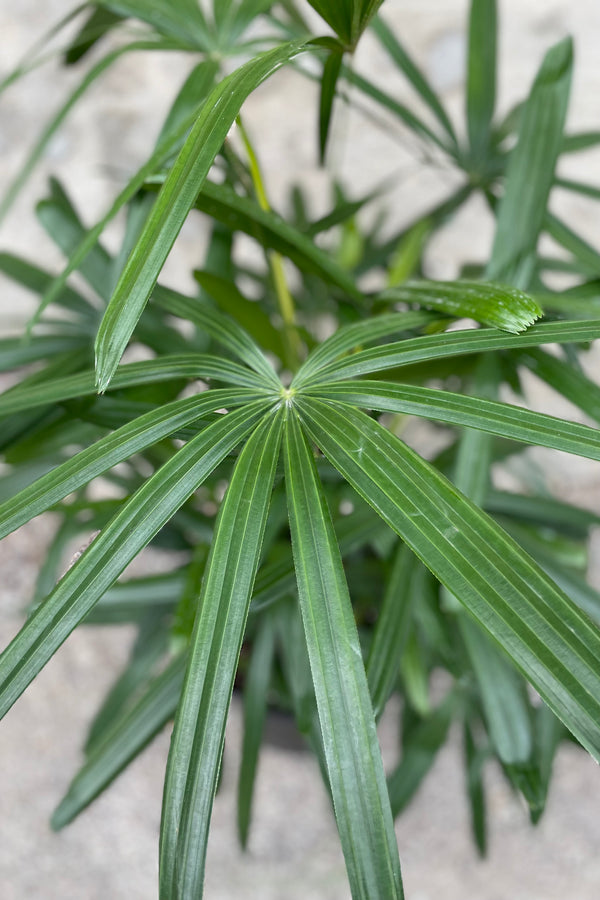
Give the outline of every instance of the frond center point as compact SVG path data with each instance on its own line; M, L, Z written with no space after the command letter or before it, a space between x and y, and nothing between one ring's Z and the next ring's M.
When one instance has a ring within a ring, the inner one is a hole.
M287 388L281 388L281 396L287 406L289 407L292 405L293 399L296 393L296 389L291 387Z

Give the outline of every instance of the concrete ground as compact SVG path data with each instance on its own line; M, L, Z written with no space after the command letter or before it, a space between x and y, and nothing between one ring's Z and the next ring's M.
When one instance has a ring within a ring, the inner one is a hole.
M163 734L78 821L56 836L46 823L77 765L85 728L128 649L131 634L108 629L83 629L73 635L0 726L0 898L7 900L142 900L156 896L157 839L168 734ZM565 747L559 755L547 813L538 829L530 830L525 812L494 771L488 772L491 828L490 855L484 863L476 858L468 833L459 742L452 739L413 804L397 824L407 898L415 900L565 900L596 900L600 893L600 777L596 765L573 747ZM312 758L267 745L262 756L249 854L239 854L235 841L235 785L239 739L239 708L234 702L229 727L223 786L214 806L205 896L211 900L342 900L348 897L343 864L327 802ZM170 97L190 64L164 55L123 59L90 93L51 144L39 170L3 229L0 244L57 265L60 259L29 213L44 189L45 172L63 177L87 222L99 215L125 178L144 159ZM575 35L577 52L570 120L572 129L598 128L600 5L592 1L502 0L500 108L504 110L527 89L545 48L568 32ZM292 177L301 179L313 194L315 213L324 208L324 177L314 164L314 95L304 80L287 70L259 91L247 104L246 123L255 136L274 202L282 207ZM335 122L332 162L358 195L390 171L398 174L398 189L387 199L396 221L403 221L447 192L454 176L445 169L423 172L412 142L392 129L386 137L341 112ZM383 10L441 91L455 119L460 122L466 0L387 0ZM0 189L7 185L45 118L77 78L52 66L31 75L0 98ZM18 627L53 522L42 519L0 543L0 646L5 644ZM25 0L0 5L0 75L10 69L36 36L72 6L67 0ZM481 205L474 202L436 242L434 264L437 277L453 277L461 260L483 258L489 246L492 230ZM551 475L556 491L597 509L600 484L599 468L560 454ZM202 223L193 220L185 227L166 274L173 285L187 287L189 267L201 258ZM558 196L553 203L597 245L600 240L598 205L583 199ZM16 331L31 309L31 298L3 282L0 297L0 331ZM358 66L369 70L408 102L410 95L368 38L360 51ZM576 157L562 173L600 183L600 152ZM395 724L391 715L381 730L385 756L392 760ZM555 399L538 391L531 401L560 415ZM590 562L597 584L600 578L596 552ZM349 142L343 155L337 147L346 134Z

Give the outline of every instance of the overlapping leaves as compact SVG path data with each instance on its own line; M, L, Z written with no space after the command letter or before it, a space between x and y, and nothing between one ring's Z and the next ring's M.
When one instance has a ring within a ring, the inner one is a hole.
M78 622L82 620L127 564L235 445L246 438L221 511L203 585L171 754L163 820L161 890L164 898L201 890L208 825L222 749L223 730L258 565L285 415L285 460L295 565L328 776L354 897L402 896L391 818L367 685L371 684L379 711L390 688L398 646L383 654L384 670L370 662L371 682L362 663L338 549L307 439L314 442L359 494L391 526L504 649L567 726L595 757L600 756L600 671L600 632L496 524L463 496L431 466L355 406L410 412L598 458L600 444L595 430L499 403L380 381L338 381L342 364L334 358L364 339L409 332L430 319L417 313L397 313L341 332L305 363L312 375L287 391L245 363L262 370L260 350L239 329L224 337L243 364L228 363L233 371L248 372L248 388L212 391L171 405L122 427L0 507L0 525L6 533L127 456L219 407L244 404L202 429L134 495L67 574L0 657L2 709L7 709ZM137 746L132 724L143 715L149 737L162 721L150 693L137 712L115 724L115 750L98 746L57 817L57 824L67 820L117 772ZM380 367L396 366L402 354L417 352L421 359L434 359L442 344L424 334L353 355L352 363L365 354ZM541 342L547 333L560 334L560 327L546 325L517 336L479 329L455 335L462 341L489 341L494 348ZM28 392L17 389L5 395L6 412L29 406ZM598 334L596 322L564 325L564 336ZM60 381L47 387L48 398L66 396ZM175 297L175 309L184 314L195 312ZM78 379L74 393L87 389L87 381ZM148 375L160 364L147 362ZM360 729L354 716L361 708ZM219 318L206 320L216 329Z
M535 714L509 657L591 755L600 759L600 597L573 572L556 564L548 537L534 530L551 508L557 528L583 536L592 519L572 507L492 492L486 480L496 446L491 436L600 459L598 430L499 402L496 395L459 393L401 383L404 367L450 361L460 375L463 357L522 362L597 419L598 393L580 371L538 349L549 342L569 346L600 337L600 321L554 321L530 327L540 307L519 289L474 281L402 283L391 257L398 239L371 246L356 270L386 264L393 289L366 297L349 271L311 240L320 227L294 227L233 187L204 181L245 96L306 45L296 40L252 60L215 88L201 110L198 105L217 77L215 57L199 64L187 81L165 125L156 150L95 228L86 233L57 183L38 216L71 260L60 280L17 257L0 256L0 268L77 315L77 329L54 327L25 344L0 345L4 368L52 358L54 362L0 398L6 443L29 429L50 439L75 408L93 429L75 435L85 450L43 475L27 469L28 486L0 506L0 536L48 509L59 508L66 518L52 557L76 523L78 506L93 507L80 493L93 478L103 475L126 487L127 498L100 511L100 534L38 606L0 658L0 711L4 713L79 622L134 621L140 634L129 665L90 733L85 762L53 819L59 828L85 807L174 713L176 721L169 759L161 831L161 899L201 896L211 810L221 764L225 723L244 636L253 644L246 680L246 730L239 796L239 830L247 841L253 782L278 636L285 651L280 666L299 727L317 752L333 804L354 898L403 896L392 818L407 802L436 755L459 705L468 704L465 729L474 828L480 848L485 844L481 758L471 724L481 714L505 772L527 799L534 819L544 806L551 761L562 729L553 716ZM597 134L565 141L563 130L571 73L571 45L564 41L547 54L524 110L518 140L507 167L502 142L511 121L494 127L496 31L495 2L475 0L471 8L467 97L468 149L462 148L440 99L386 24L375 19L374 34L436 120L432 128L384 91L356 75L355 85L468 171L470 181L426 220L422 234L441 223L478 184L495 205L494 178L508 173L488 276L527 288L540 267L535 244L543 227L591 274L597 274L597 253L545 210L559 152L597 142ZM280 357L281 343L268 314L251 319L253 304L222 273L201 272L202 300L159 287L156 278L186 216L193 208L293 259L307 281L313 274L352 301L352 321L310 353L286 389L253 337L268 336L264 347ZM70 51L72 62L126 15L145 21L161 36L128 49L184 48L227 52L256 14L270 5L261 0L215 3L211 18L196 2L99 2ZM322 151L342 62L380 6L378 0L311 3L338 36L320 43L330 52L321 95ZM180 518L187 550L200 532L204 541L184 575L114 584L129 562ZM466 430L437 469L361 409L427 418ZM362 614L360 585L345 583L355 551L391 557L390 529L400 537L366 657L355 622ZM191 352L174 351L144 362L117 365L137 323L141 342L167 316L181 317L226 354ZM386 784L374 725L399 680L421 721L406 719L403 757ZM98 297L109 300L114 272L125 262L97 338L97 384L111 393L92 403L94 372L61 372L70 353L80 369L97 310L65 281L77 267ZM152 207L150 193L136 199L148 214L140 233L132 224L116 263L96 244L103 225L150 180L163 185ZM468 698L459 675L450 694L432 710L426 691L431 648L475 676L479 699ZM198 487L217 471L229 483L216 522L203 520L192 502ZM427 567L437 578L459 637L452 646L436 604L414 585ZM164 630L177 599L171 661L160 673L154 667L165 651ZM419 307L354 320L370 303ZM468 317L491 327L445 332L450 318ZM177 400L182 385L202 377L210 390ZM208 303L206 294L247 323L253 336ZM39 150L78 97L77 90L37 146ZM80 94L114 59L109 54L79 87ZM351 496L355 509L346 519L336 514L336 503ZM124 480L114 468L132 459L133 477ZM285 489L293 554L280 537L286 533ZM27 460L27 439L11 451ZM506 531L480 507L505 518ZM153 473L134 468L139 453ZM421 240L409 269L420 265ZM571 553L568 536L554 544ZM337 209L328 222L349 219Z

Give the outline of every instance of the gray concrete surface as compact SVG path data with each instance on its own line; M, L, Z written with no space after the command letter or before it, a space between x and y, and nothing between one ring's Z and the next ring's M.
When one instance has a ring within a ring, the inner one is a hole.
M85 728L118 666L124 661L131 635L115 629L84 630L74 634L2 723L0 730L0 897L4 900L145 900L156 896L157 838L168 735L163 734L79 820L59 835L50 833L46 823L77 765ZM443 752L417 799L397 826L407 896L412 900L548 900L595 900L600 894L600 776L596 766L575 748L565 747L559 757L547 814L535 832L528 827L526 813L493 770L488 773L492 838L489 859L479 863L469 840L459 743L455 738ZM212 900L346 900L344 870L328 806L312 759L267 746L261 760L255 817L248 855L242 857L235 845L235 783L239 737L239 707L234 703L229 726L223 788L214 806L205 895ZM183 78L189 64L165 55L122 60L92 91L51 144L41 166L0 235L0 244L58 265L59 257L30 215L31 206L43 191L45 173L52 171L65 180L86 220L92 222L130 173L144 159L176 84ZM598 128L600 4L592 1L503 0L500 105L503 110L524 93L546 46L571 31L576 37L577 57L570 121L573 128ZM255 135L274 203L282 205L292 177L301 179L313 193L315 213L324 209L324 176L314 165L314 94L294 72L282 72L247 103L246 122ZM453 178L445 167L423 172L413 142L393 130L384 138L342 110L336 117L332 161L358 195L388 172L399 172L398 187L388 201L396 221L403 221L444 194ZM456 120L460 117L465 0L388 0L383 9L441 90ZM0 99L0 188L7 184L47 115L77 78L52 66L29 76ZM0 543L0 644L4 645L17 630L38 563L52 529L52 521L42 519ZM18 4L0 3L0 73L8 70L42 30L71 8L66 0L23 0ZM461 260L484 257L491 239L490 221L476 201L436 241L432 262L439 277L455 275ZM597 466L560 455L550 475L557 491L597 508L600 480ZM202 224L194 219L186 227L166 271L172 284L187 287L190 262L198 261L203 239ZM600 240L598 204L557 194L553 202L596 243ZM31 311L31 298L2 282L0 297L0 331L14 331ZM360 49L358 65L369 70L408 102L410 95L368 38ZM563 174L600 181L600 153L575 157ZM395 724L391 715L382 728L384 755L392 762ZM531 396L534 405L558 411L555 398L538 391ZM598 554L593 551L591 567L599 583ZM342 153L338 145L347 134L347 149Z

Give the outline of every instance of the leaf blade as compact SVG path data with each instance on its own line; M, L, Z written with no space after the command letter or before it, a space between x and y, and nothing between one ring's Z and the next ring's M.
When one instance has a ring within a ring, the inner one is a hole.
M552 709L596 759L600 758L600 668L600 632L502 530L449 484L435 469L366 415L348 407L342 408L302 399L302 418L312 438L355 489L367 500L506 651Z
M6 712L72 631L137 554L182 505L211 471L248 432L265 409L264 401L229 414L206 429L186 445L138 490L69 570L0 656L0 718Z
M113 722L96 743L91 753L72 781L51 818L51 825L54 830L59 830L67 825L88 806L141 751L166 724L174 714L181 691L185 666L185 655L174 658L167 668L154 679L131 710L127 710Z
M373 637L366 664L366 671L375 715L377 719L381 716L398 674L400 659L408 638L414 597L411 587L412 574L417 560L409 548L401 543L396 554L374 630Z
M112 50L91 68L63 105L46 125L5 195L0 202L0 221L6 216L43 154L49 142L78 100L104 71L126 53L144 51L181 49L168 40L156 40L137 41Z
M299 373L291 384L295 388L345 378L354 377L424 361L495 350L533 347L548 343L566 343L592 340L600 337L600 320L546 323L531 326L526 332L516 335L500 333L495 329L471 329L417 337L358 352L348 358L327 365L315 376L305 377Z
M511 333L521 333L542 315L542 310L534 300L522 291L503 285L461 279L453 282L418 281L410 282L385 290L380 296L381 301L416 303L458 318L471 318L483 324L502 329Z
M257 426L242 451L221 507L201 592L182 697L177 712L167 767L161 826L160 855L160 900L201 895L210 816L222 754L226 718L264 532L279 450L282 426L281 413L274 412Z
M572 41L567 37L548 51L536 78L523 112L517 145L511 154L507 168L506 189L499 210L491 260L485 276L491 280L507 281L514 284L526 285L531 273L532 259L543 222L549 194L554 178L554 171L561 145L569 95L573 57Z
M497 13L495 0L472 0L469 21L469 43L467 69L467 120L469 139L472 154L476 160L482 160L489 146L491 125L494 113L496 92L496 49Z
M381 44L401 70L419 95L433 113L451 141L453 146L457 148L457 140L455 132L447 113L435 92L422 73L393 33L381 17L377 16L372 23L372 29Z
M284 446L290 522L300 601L334 806L352 892L353 898L390 898L403 896L396 842L364 667L339 552L320 483L307 444L295 416L292 411L287 418Z
M334 382L314 388L305 393L333 400L342 400L357 406L381 411L415 415L458 426L471 428L511 439L567 452L593 459L600 459L600 431L594 428L508 404L432 388L365 379L345 382Z
M201 354L172 354L161 358L121 365L110 385L110 390L183 378L192 379L213 378L248 388L265 390L265 385L253 372L219 357ZM13 388L0 395L0 418L17 412L84 396L94 395L96 391L93 371L85 371L78 374Z
M265 384L279 388L279 381L272 366L254 341L235 319L212 308L206 303L198 299L192 298L158 285L152 297L153 303L167 312L187 319L207 332L212 338L229 351L258 375Z
M323 165L325 158L330 127L336 91L336 87L341 68L343 56L343 47L333 49L329 54L325 62L321 82L319 114L319 156L320 164Z
M267 711L268 690L275 647L275 630L272 618L267 615L253 643L253 650L244 688L244 730L241 761L238 779L237 806L237 822L239 839L243 849L247 845L251 816L252 800L262 734Z
M292 42L254 58L223 81L211 92L164 184L140 237L125 266L102 320L96 341L97 383L101 393L108 386L135 326L151 293L170 250L224 140L245 98L270 75L303 49L304 42Z
M110 469L114 466L196 420L205 414L229 405L236 406L258 398L250 394L245 395L235 391L214 391L207 396L193 397L171 403L138 418L101 439L75 456L55 468L26 488L0 505L0 539L60 501L76 490Z
M263 209L253 200L240 196L225 184L218 184L207 180L202 186L195 203L195 208L231 227L241 230L269 249L273 249L291 259L300 269L314 272L327 282L340 288L357 303L364 303L364 297L347 271L303 233L272 211Z

